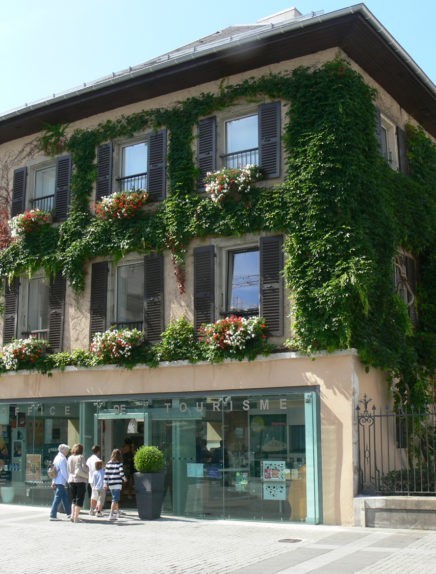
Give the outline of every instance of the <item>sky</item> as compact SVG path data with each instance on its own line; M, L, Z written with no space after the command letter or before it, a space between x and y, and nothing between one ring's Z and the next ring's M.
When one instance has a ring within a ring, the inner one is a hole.
M3 78L0 94L0 115L33 102L48 99L52 96L139 64L232 25L253 23L263 17L271 15L294 6L303 14L322 11L327 13L354 5L353 0L181 0L76 0L69 2L56 0L14 0L3 3L0 15L0 53ZM432 81L436 81L436 0L421 0L415 3L409 0L366 0L366 6Z

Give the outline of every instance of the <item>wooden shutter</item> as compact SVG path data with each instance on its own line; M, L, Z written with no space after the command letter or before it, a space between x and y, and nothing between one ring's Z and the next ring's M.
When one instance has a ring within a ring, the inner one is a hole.
M260 315L265 318L269 333L274 336L279 336L283 335L283 280L282 276L283 266L282 236L274 236L260 238L260 271L261 275L260 282Z
M55 199L55 215L54 217L56 221L63 221L67 218L70 199L71 160L71 156L69 155L57 157L56 166L56 176Z
M197 331L202 323L212 323L215 319L215 247L213 245L209 246L199 247L194 249L194 326Z
M92 339L93 335L98 332L104 332L106 328L107 302L108 276L108 262L92 263L91 288L90 319L90 339Z
M148 341L154 342L159 340L164 329L164 260L162 254L152 254L144 257L144 331Z
M112 192L112 180L113 158L113 146L112 141L99 146L97 150L97 169L96 192L96 201L99 201L102 197L110 195Z
M167 145L166 130L162 130L158 132L151 134L149 140L148 176L148 191L150 195L150 199L156 201L164 199L166 192L166 153Z
M25 208L26 186L27 178L27 168L24 167L14 170L13 179L13 188L12 197L11 216L13 217L18 214L24 212Z
M409 169L409 165L407 155L407 150L406 135L405 131L397 126L396 130L397 138L398 153L399 163L399 168L402 173L406 175L410 173Z
M265 179L280 177L281 121L281 107L280 102L273 102L259 105L259 163L265 174Z
M10 283L6 281L5 292L4 314L3 333L3 344L5 345L17 337L16 331L17 325L18 303L19 285L19 279L15 279Z
M199 189L204 188L204 179L207 173L216 170L216 117L211 117L200 120L198 127L198 165L200 172L200 178L198 184Z
M59 273L55 278L50 281L49 298L49 312L48 325L49 329L48 338L52 351L56 353L62 351L63 347L64 321L65 300L66 290L66 279Z

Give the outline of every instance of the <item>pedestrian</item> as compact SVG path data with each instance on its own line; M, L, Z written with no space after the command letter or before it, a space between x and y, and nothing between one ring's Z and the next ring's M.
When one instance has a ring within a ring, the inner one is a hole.
M59 504L62 502L67 518L71 518L71 502L67 488L69 475L68 476L67 463L67 456L70 450L69 446L65 444L60 444L58 447L58 453L54 459L53 463L57 471L57 475L54 479L53 477L51 486L54 491L54 497L50 513L50 520L54 521L58 520L57 515Z
M91 515L95 515L98 517L102 517L102 511L104 506L106 491L104 487L104 483L105 471L103 467L103 461L98 459L95 463L95 469L91 483L92 487L91 503L92 503L95 510L94 511Z
M89 475L87 488L88 496L90 500L90 509L89 513L91 516L95 514L96 506L96 500L93 500L92 495L92 489L93 475L96 468L96 462L101 460L100 456L101 454L101 450L100 445L93 445L91 449L92 455L86 460L86 464L89 469Z
M89 471L83 455L83 445L79 443L73 446L71 451L72 453L68 460L68 464L67 464L69 475L68 480L72 497L72 504L73 502L71 520L76 523L80 522L79 515L83 506L89 475Z
M110 460L106 465L105 470L105 476L104 480L105 488L110 490L112 498L109 520L115 520L120 516L119 505L123 482L127 482L123 468L122 459L122 452L118 449L113 449Z

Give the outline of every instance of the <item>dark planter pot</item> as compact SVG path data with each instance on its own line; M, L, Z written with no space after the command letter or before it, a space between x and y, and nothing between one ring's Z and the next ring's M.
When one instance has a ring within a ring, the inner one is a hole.
M141 520L152 520L160 518L162 505L164 496L164 472L154 473L142 473L136 472L134 475L136 498L138 513Z

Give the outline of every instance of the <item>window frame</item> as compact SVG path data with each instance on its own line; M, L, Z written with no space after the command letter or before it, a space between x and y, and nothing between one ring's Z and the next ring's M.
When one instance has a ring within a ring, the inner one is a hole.
M224 288L223 296L224 306L224 311L225 315L236 314L240 316L260 316L260 292L261 288L260 265L260 246L251 244L237 249L229 248L224 251L225 262L223 262L225 269L225 275L223 284ZM249 309L245 310L232 307L231 302L233 293L234 261L234 256L240 254L249 253L253 253L257 251L258 257L258 281L257 285L258 291L258 296L257 313Z
M134 187L135 190L139 189L148 190L149 160L149 156L150 152L149 147L149 136L145 134L141 134L141 135L132 139L119 141L115 145L115 162L116 167L115 180L113 188L116 191L128 191L133 190L133 187L125 188L122 184L123 181L134 178L144 178L145 183ZM140 144L144 144L146 146L145 163L146 171L124 176L124 151L126 148L133 147Z
M255 113L247 113L229 118L223 119L223 127L224 135L223 133L224 144L223 149L225 153L220 156L223 166L227 168L242 168L249 164L259 165L260 144L259 131L259 110L256 109ZM231 122L236 122L248 119L251 118L256 118L257 146L230 152L229 149L229 140L228 127ZM230 156L237 156L238 154L243 155L243 157L247 156L247 161L245 161L240 164L236 161L237 165L229 165L228 160Z
M143 307L141 315L137 321L118 321L118 272L119 268L134 265L142 265L143 277L144 279L144 258L139 256L136 254L131 254L120 261L116 263L112 262L108 262L109 270L108 277L107 300L107 317L106 324L108 328L116 326L118 328L137 328L142 331L143 325Z
M397 170L399 169L399 161L398 146L396 134L396 125L382 113L380 113L380 146L381 154L385 159L392 169ZM384 140L386 151L383 150L383 144Z
M55 209L56 193L56 181L57 177L56 160L47 160L45 161L40 161L29 166L29 176L27 179L28 193L26 194L25 209L39 209L53 213ZM37 176L38 173L48 169L54 169L54 180L53 193L51 194L41 196L41 198L36 198ZM37 200L43 200L39 204Z
M37 338L43 338L47 339L49 334L49 320L50 306L49 302L50 292L50 281L43 272L38 272L30 278L21 278L21 287L19 292L18 315L18 329L17 336L18 338L27 337L31 335L36 335ZM46 326L43 329L39 325L37 329L31 329L29 324L30 314L30 290L32 282L41 280L45 282L47 305L47 311L45 319Z
M113 312L114 324L129 328L136 328L142 331L143 327L144 301L144 258L127 259L122 261L115 265L114 266L114 291ZM119 321L119 286L118 281L120 268L133 267L134 266L140 268L142 272L141 308L140 319L136 321Z

